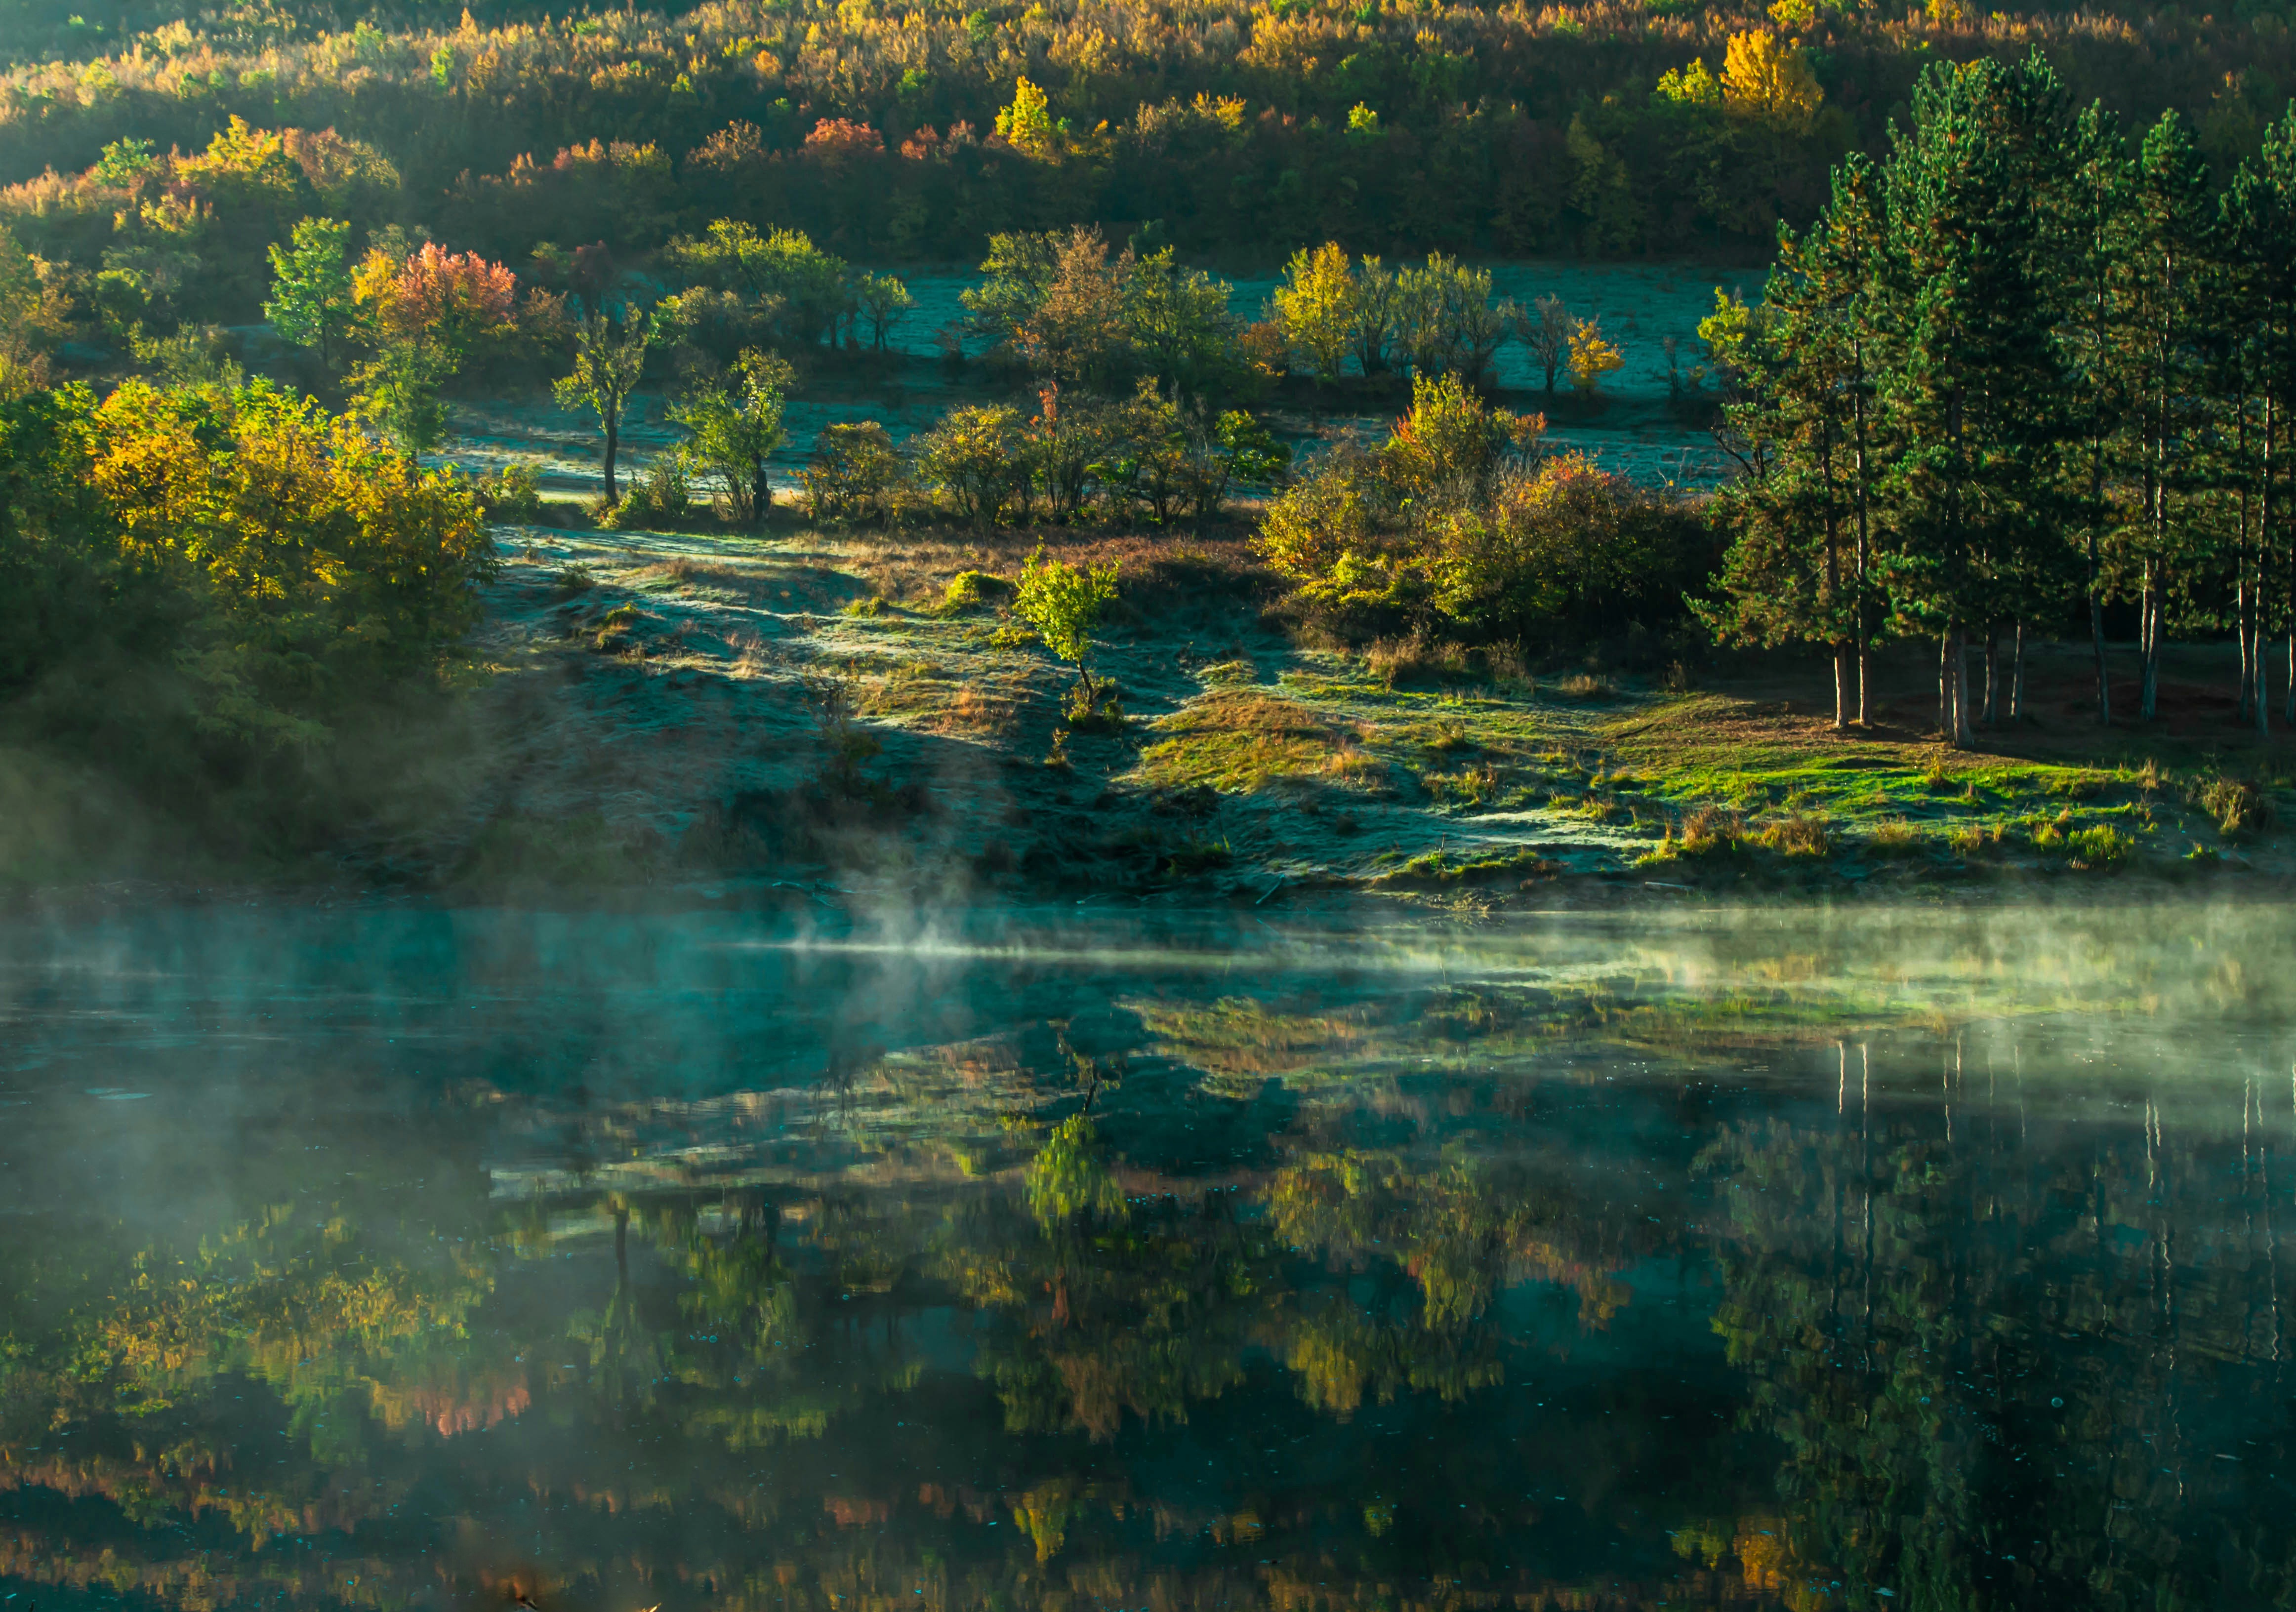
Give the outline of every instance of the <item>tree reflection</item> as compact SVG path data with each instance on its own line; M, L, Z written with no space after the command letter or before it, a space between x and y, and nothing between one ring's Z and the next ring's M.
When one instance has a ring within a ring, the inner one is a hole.
M1811 1126L1774 1118L1730 1125L1701 1161L1720 1179L1729 1217L1723 1262L1728 1292L1712 1322L1751 1380L1746 1415L1785 1448L1778 1490L1784 1511L1766 1537L1718 1518L1694 1542L1710 1561L1728 1554L1798 1605L1819 1605L1833 1592L1856 1607L2145 1606L2282 1605L2296 1598L2296 1561L2282 1532L2260 1525L2251 1498L2290 1455L2279 1417L2258 1421L2259 1403L2276 1403L2282 1354L2270 1154L2247 1088L2236 1132L2187 1123L2172 1131L2152 1097L2138 1099L2142 1122L2033 1141L2015 1104L1969 1087L1953 1050L1938 1105L1846 1101L1836 1123Z
M1546 1008L1449 992L1419 1017L1205 1010L1187 1026L1218 1046L1209 1071L1161 1054L1082 1053L1059 1024L955 1054L848 1066L837 1104L791 1144L782 1097L558 1117L495 1105L504 1128L585 1127L562 1169L445 1174L420 1198L333 1199L279 1165L275 1209L153 1238L91 1216L48 1244L1 1247L0 1569L31 1584L109 1585L164 1606L485 1604L545 1573L553 1612L964 1609L1267 1607L1423 1612L1651 1605L1918 1608L2271 1604L2296 1594L2274 1506L2282 1459L2276 1228L2286 1190L2251 1091L2235 1125L2183 1124L2146 1098L2129 1121L2035 1126L1955 1069L1907 1069L1939 1043L1904 1038L1878 1084L1844 1047L1838 1084L1718 1086L1709 1064L1642 1070L1555 1034Z

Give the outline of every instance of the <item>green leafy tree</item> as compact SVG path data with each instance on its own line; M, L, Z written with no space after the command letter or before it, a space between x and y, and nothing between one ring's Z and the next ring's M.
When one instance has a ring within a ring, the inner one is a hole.
M2274 614L2296 642L2296 591L2289 582L2290 556L2296 555L2296 495L2289 432L2296 415L2296 115L2268 128L2259 151L2242 163L2223 200L2219 235L2222 266L2218 302L2226 352L2219 362L2234 449L2234 473L2228 478L2238 495L2242 536L2236 564L2239 614L2244 620L2249 648L2243 675L2253 721L2267 725L2264 642ZM2283 718L2296 723L2296 694Z
M625 306L619 315L604 308L594 315L584 311L576 323L573 372L555 383L554 392L562 407L588 409L599 418L603 441L602 462L604 500L609 506L619 501L616 471L621 421L631 395L641 379L645 354L653 332L652 315Z
M1028 473L1023 421L1018 410L1007 405L964 405L949 412L920 438L918 467L929 484L947 496L961 516L985 528L994 522L1007 500L1026 487Z
M1180 265L1168 246L1130 263L1122 294L1123 323L1136 368L1190 396L1218 388L1234 368L1237 323L1228 309L1233 288L1202 271Z
M348 260L348 223L325 218L304 218L293 226L290 244L269 246L268 254L274 278L272 295L264 307L265 315L282 337L300 346L316 348L322 363L332 367L339 341L349 328L355 314L352 278Z
M701 474L718 480L726 499L727 513L739 523L752 524L763 520L770 510L772 495L767 467L768 457L785 438L786 397L794 382L794 371L780 356L752 349L743 353L729 375L701 380L668 410L670 418L692 433L682 452L687 462Z
M1025 561L1013 606L1015 612L1035 627L1050 651L1077 668L1087 706L1095 700L1095 685L1089 668L1092 634L1106 604L1116 596L1118 565L1113 561L1079 569L1062 561L1048 560L1041 544Z
M1401 271L1398 277L1398 299L1406 315L1398 336L1417 376L1456 375L1472 381L1482 378L1510 328L1505 312L1492 307L1490 271L1466 266L1437 252L1423 266Z
M432 345L398 340L388 344L351 372L352 412L396 446L410 478L418 472L420 455L432 451L445 439L449 417L439 390L454 369L450 358Z
M854 281L854 290L860 315L868 322L872 350L885 350L892 332L914 307L914 299L902 282L890 275L864 273Z

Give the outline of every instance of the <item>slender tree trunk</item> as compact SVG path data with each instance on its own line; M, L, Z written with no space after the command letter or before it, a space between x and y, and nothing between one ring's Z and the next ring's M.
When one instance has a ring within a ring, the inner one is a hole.
M619 410L605 413L603 417L603 470L605 503L610 506L619 502L616 477L616 468L619 443Z
M2290 659L2290 677L2284 700L2283 724L2296 724L2296 543L2291 543L2288 557L2290 568L2283 597L2287 601L2286 618ZM2265 628L2260 607L2259 630L2259 662L2263 661L2262 648ZM2259 544L2259 577L2263 571L2268 546ZM2264 677L2259 674L2259 691L2264 687ZM2259 691L2259 703L2265 697ZM2260 721L2259 732L2264 731Z
M1956 748L1965 748L1971 740L1969 703L1967 696L1967 648L1964 631L1956 621L1949 625L1943 637L1940 670L1940 724L1946 742Z
M1834 645L1833 657L1834 712L1833 727L1838 733L1848 729L1850 695L1851 649L1846 642Z
M2251 658L2253 680L2251 697L2253 716L2256 731L2259 737L2269 736L2268 678L2264 651L2264 626L2262 601L2259 600L2257 619L2253 631L2253 645Z
M2096 536L2093 528L2088 536L2088 590L2087 598L2097 690L2097 718L2100 725L2110 726L2112 720L2108 665L2102 615L2101 582Z
M2235 550L2235 628L2239 664L2236 684L2236 724L2245 722L2250 716L2249 703L2251 682L2251 658L2252 648L2249 615L2251 605L2247 572L2245 512L2243 508L2242 537Z
M2288 636L2290 673L2288 687L2284 699L2283 724L2296 724L2296 615L2292 615Z
M1972 741L1971 701L1969 697L1968 646L1965 632L1956 624L1954 634L1955 708L1954 742L1956 748L1967 748Z
M1950 743L1952 733L1952 690L1951 685L1953 636L1949 628L1941 634L1938 682L1939 692L1938 722L1940 737Z
M1998 723L1999 635L1997 626L1988 623L1984 648L1985 667L1984 699L1981 721L1987 729L1996 728Z
M2151 722L2156 716L2159 659L2160 597L2160 563L2157 558L2148 557L2145 564L2140 604L2140 670L2139 721Z
M2015 623L2013 656L2013 665L2009 694L2009 720L2013 724L2021 724L2023 717L2022 698L2025 662L2025 630L2023 621Z
M1861 642L1857 649L1857 724L1862 728L1870 728L1872 721L1872 664L1871 651Z

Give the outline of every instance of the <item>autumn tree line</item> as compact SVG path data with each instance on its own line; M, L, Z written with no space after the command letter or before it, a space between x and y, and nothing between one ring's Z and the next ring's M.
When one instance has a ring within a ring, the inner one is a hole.
M0 31L20 59L0 86L0 211L38 251L94 270L121 208L115 175L96 172L106 147L138 141L156 160L202 151L232 123L337 147L363 195L357 229L395 225L521 267L538 245L607 239L641 254L718 216L798 228L850 258L972 258L994 233L1168 220L1185 250L1337 238L1360 251L1767 255L1777 222L1805 223L1824 199L1827 168L1849 149L1878 150L1925 62L2047 49L2078 89L2139 119L2181 108L2221 168L2251 141L2277 86L2296 80L2284 18L2253 3L2204 17L2135 6L1996 12L1953 0L1907 9L1793 0L1707 7L1611 0L1525 10L1385 0L1193 0L1179 8L975 6L931 1L718 0L681 14L618 9L581 15L484 4L455 25L415 9L254 5L108 22L41 3L53 26ZM215 217L191 251L217 299L200 318L244 323L259 292L260 250L222 195L201 195ZM1041 122L1004 123L1021 79L1042 88ZM1783 76L1725 70L1762 40Z
M1836 170L1830 203L1808 232L1789 235L1760 307L1724 306L1704 329L1736 387L1724 436L1742 470L1716 499L1715 518L1734 540L1707 619L1726 638L1820 645L1833 659L1837 725L1871 716L1870 651L1888 638L1926 637L1939 647L1940 724L1953 741L2020 715L2021 648L2028 627L2083 622L2095 658L2095 720L2158 716L2163 647L2172 632L2230 635L2239 643L2239 717L2268 729L2268 648L2284 633L2296 674L2296 486L2292 486L2290 416L2296 401L2296 111L2269 129L2219 192L2189 123L2171 111L2132 139L2102 106L2079 107L2056 73L2039 58L1934 71L1919 86L1910 123L1880 162L1853 157ZM2139 676L2134 713L2114 710L2104 612L2117 600L2136 604ZM2296 677L2291 677L2282 720L2296 720Z

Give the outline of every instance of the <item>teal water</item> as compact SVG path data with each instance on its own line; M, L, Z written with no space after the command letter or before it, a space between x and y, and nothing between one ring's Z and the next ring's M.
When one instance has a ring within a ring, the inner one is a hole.
M388 909L171 911L0 927L0 1608L540 1608L545 1612L1021 1608L2272 1607L2296 1593L2284 1232L2296 1227L2289 926L2266 909L1562 917L1480 929L1012 912L877 921Z

